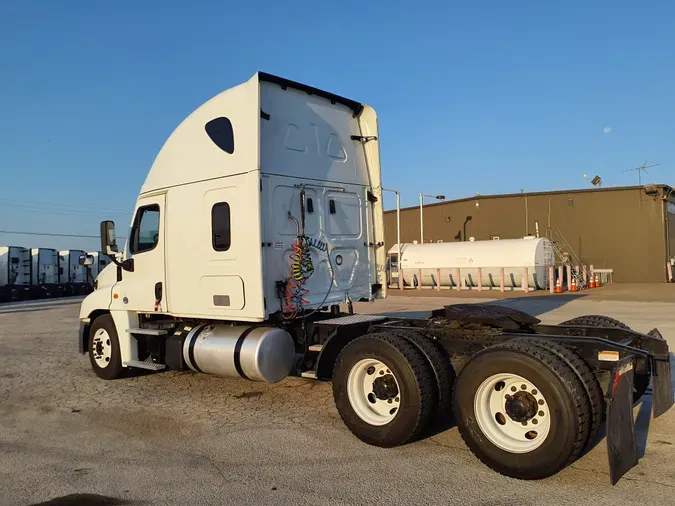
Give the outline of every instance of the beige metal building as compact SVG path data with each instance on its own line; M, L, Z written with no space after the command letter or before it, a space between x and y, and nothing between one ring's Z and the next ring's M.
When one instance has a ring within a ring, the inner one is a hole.
M639 186L480 196L425 205L423 210L424 226L424 242L478 240L519 238L528 235L546 236L556 242L558 249L584 264L593 264L595 268L613 269L613 280L617 282L663 282L667 280L666 264L675 258L675 192L667 185ZM420 241L420 207L401 209L401 242ZM396 210L384 212L386 247L396 244Z

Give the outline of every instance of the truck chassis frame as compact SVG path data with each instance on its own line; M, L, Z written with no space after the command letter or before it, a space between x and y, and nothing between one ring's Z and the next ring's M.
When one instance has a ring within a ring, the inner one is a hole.
M278 320L266 323L285 329L294 339L296 350L296 364L289 375L328 381L333 381L339 359L346 348L360 338L398 336L412 343L431 365L438 377L439 369L454 382L462 378L464 369L478 356L510 348L524 350L531 348L546 353L552 351L586 371L585 384L597 381L601 412L596 406L590 440L594 440L600 423L599 412L605 418L610 476L613 485L638 462L637 445L632 412L633 404L645 391L651 379L653 396L653 417L659 417L673 405L670 354L667 343L655 328L646 335L622 326L594 326L579 324L548 325L525 313L507 307L485 304L458 304L433 311L429 318L401 318L393 316L341 313L334 307L328 312L316 312L306 319ZM181 350L185 341L186 330L201 322L170 319L157 314L144 315L137 333L130 331L138 343L140 360L131 366L156 370L166 367L180 370L187 369ZM91 321L81 324L80 352L87 352ZM456 397L457 386L453 392L437 392L446 401ZM527 478L532 476L498 470L504 474ZM446 389L439 381L439 390ZM584 443L585 448L594 441Z

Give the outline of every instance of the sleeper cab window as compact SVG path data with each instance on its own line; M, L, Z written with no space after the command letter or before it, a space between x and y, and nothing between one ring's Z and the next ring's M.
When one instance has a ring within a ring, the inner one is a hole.
M234 153L234 135L231 121L225 117L218 117L206 123L205 128L206 133L214 144L227 153L232 154Z
M231 243L230 211L230 207L228 203L223 202L215 204L212 208L211 216L212 218L212 244L215 251L225 251L229 250Z
M154 249L159 242L160 222L160 209L158 204L151 205L140 207L137 212L132 231L131 250L132 254L142 253Z

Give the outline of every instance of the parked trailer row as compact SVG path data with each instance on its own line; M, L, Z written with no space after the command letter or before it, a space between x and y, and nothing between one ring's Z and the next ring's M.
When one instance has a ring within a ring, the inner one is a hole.
M81 250L59 250L48 248L27 248L16 246L0 246L0 302L79 295L85 295L91 291L94 281L100 272L110 261L108 257L98 252L87 253ZM80 257L92 256L92 265L82 265Z

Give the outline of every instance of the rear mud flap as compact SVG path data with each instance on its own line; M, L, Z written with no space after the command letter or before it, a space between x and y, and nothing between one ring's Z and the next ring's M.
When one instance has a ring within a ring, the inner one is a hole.
M633 414L633 394L634 366L632 358L626 358L616 363L610 378L610 383L607 393L607 415L606 420L607 444L611 484L616 484L623 475L638 463L637 445Z
M670 409L673 405L673 390L671 378L671 365L669 361L654 360L652 379L653 405L653 414L654 418L658 417Z

